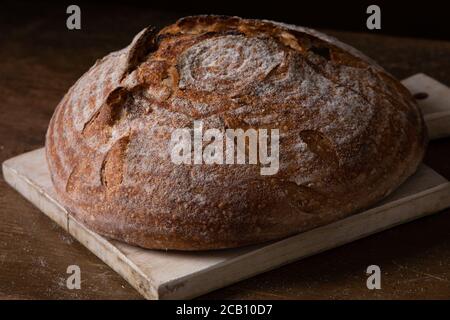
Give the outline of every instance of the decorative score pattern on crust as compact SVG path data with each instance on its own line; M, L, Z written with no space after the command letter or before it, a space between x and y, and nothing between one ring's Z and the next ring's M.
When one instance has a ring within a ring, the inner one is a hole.
M47 158L53 181L60 200L76 217L101 234L147 248L192 250L234 247L283 237L337 220L370 206L391 192L415 171L422 159L426 144L426 133L422 117L410 94L400 83L360 52L329 37L309 29L267 21L248 20L232 17L200 16L185 18L157 32L151 28L143 29L127 48L110 54L100 60L73 85L57 108L48 128L46 144ZM170 160L169 140L173 129L191 126L195 119L203 120L204 128L256 128L280 128L280 170L275 176L261 176L258 165L175 165Z

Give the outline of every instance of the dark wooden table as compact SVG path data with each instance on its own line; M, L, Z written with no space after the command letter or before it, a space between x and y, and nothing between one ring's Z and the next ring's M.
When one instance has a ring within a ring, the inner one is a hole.
M43 146L46 129L54 108L72 83L100 57L127 44L135 33L148 24L160 26L171 22L180 15L144 10L138 7L100 7L82 11L82 31L67 31L65 24L65 8L25 5L18 3L11 4L0 13L0 139L0 161ZM438 214L409 223L252 278L209 294L201 298L260 299L364 299L370 298L405 299L450 298L450 209ZM0 181L0 299L141 299L140 295L118 275L7 185L1 176ZM365 52L400 79L421 71L450 86L450 42L398 38L368 34L329 32L335 36ZM431 142L425 162L450 180L450 138ZM372 264L380 265L382 272L382 289L371 291L366 288L366 267ZM68 290L65 285L67 265L80 265L82 274L82 290Z

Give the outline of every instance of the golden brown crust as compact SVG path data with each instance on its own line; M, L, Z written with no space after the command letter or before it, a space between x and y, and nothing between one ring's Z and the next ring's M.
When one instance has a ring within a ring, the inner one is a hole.
M368 58L352 48L313 30L268 21L246 20L234 17L198 16L184 18L158 32L148 28L139 33L129 46L100 60L70 89L57 108L50 123L46 142L47 158L55 188L61 201L76 217L101 234L147 248L191 250L227 248L281 238L337 220L370 206L391 192L415 171L422 159L426 145L426 130L419 110L408 91L396 80ZM203 119L204 128L280 128L280 170L274 176L260 176L259 165L177 165L171 162L168 147L173 128L191 127L194 119Z

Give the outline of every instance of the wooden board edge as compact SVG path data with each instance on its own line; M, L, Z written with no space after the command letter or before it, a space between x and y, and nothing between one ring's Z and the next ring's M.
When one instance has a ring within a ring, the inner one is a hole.
M21 155L2 162L2 169L4 178L7 183L52 220L69 233L79 242L121 276L134 288L147 299L154 300L158 299L158 287L141 270L118 249L111 244L104 238L87 229L84 225L80 223L72 216L58 203L54 199L50 197L37 185L26 177L10 166L10 162Z
M412 94L422 91L430 94L434 104L439 105L441 110L428 113L424 111L423 101L419 100L417 102L424 115L424 119L428 130L430 140L442 138L450 136L450 102L447 98L450 94L450 88L446 85L431 77L423 73L418 73L400 81Z
M385 206L377 207L324 226L317 228L271 244L190 275L161 284L159 288L159 299L185 299L192 298L240 281L270 270L310 256L357 240L385 230L440 211L450 206L450 181L416 194L396 201ZM368 225L375 223L371 228L360 228L359 233L344 231L348 229L358 229L358 223L363 222ZM324 246L322 241L317 239L325 237L328 244ZM214 271L221 271L220 278L216 277ZM405 210L409 207L415 210L413 214ZM340 237L332 235L342 229ZM387 220L386 216L396 219ZM387 206L389 210L385 210Z
M147 299L157 299L192 298L216 289L291 262L332 248L358 239L367 235L398 225L392 222L384 228L379 228L359 237L352 237L341 243L336 244L330 247L324 247L319 250L304 254L297 254L286 257L281 257L279 262L272 260L255 264L254 271L246 273L241 271L238 277L232 274L222 278L227 282L214 285L216 278L208 279L209 272L233 264L239 266L238 271L246 270L246 266L254 264L250 259L260 261L267 252L280 250L276 247L285 246L286 241L296 243L300 241L292 238L305 237L304 233L272 244L234 259L190 275L188 277L176 279L168 282L156 285L151 281L149 276L142 273L142 271L119 250L102 237L91 231L67 213L67 222L61 226L109 266L123 277L139 292ZM49 213L53 210L58 210L66 213L66 210L41 190L37 185L8 165L8 160L2 164L5 180L53 220ZM398 224L415 219L442 209L450 205L449 195L450 183L444 183L424 191L381 206L367 211L361 214L375 214L388 208L399 206L404 203L434 194L443 189L443 201L439 201L440 206L426 210L422 213L415 215L403 221L403 217ZM185 278L189 278L189 284L199 281L198 293L188 290L188 294L183 293L185 284ZM353 219L358 216L359 219L365 219L359 214L339 221L333 224L318 228L307 232L312 232L322 228L336 228L336 224L348 223L346 219ZM55 206L52 210L47 209L44 203L38 200L42 196ZM30 189L37 194L31 200L23 191ZM117 259L114 255L120 257L119 266L116 265ZM204 283L210 285L205 289ZM99 243L101 247L93 245ZM108 256L108 252L113 253Z
M420 73L416 73L408 77L401 80L398 80L406 87L407 87L411 81L418 79L426 79L427 81L431 81L430 80L440 84L440 85L444 85L443 84L433 78L422 72L418 72Z
M133 262L122 252L103 237L90 230L83 224L77 221L74 217L69 214L68 232L90 251L94 254L112 269L120 275L145 298L149 300L158 300L158 285Z
M3 162L2 167L3 175L6 182L26 199L42 211L67 232L67 227L68 219L66 210L57 202L53 199L47 196L47 194L38 186L29 179L20 173L15 169L9 165L9 161L18 157L15 157ZM43 196L47 200L47 204L52 209L45 208L45 205L39 200ZM29 195L25 195L25 191L30 191ZM62 212L61 214L57 214L58 211Z

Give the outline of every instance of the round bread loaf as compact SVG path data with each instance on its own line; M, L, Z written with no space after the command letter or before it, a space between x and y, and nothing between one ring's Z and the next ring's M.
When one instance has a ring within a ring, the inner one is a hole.
M190 250L229 248L281 238L344 218L372 205L392 192L416 170L424 155L427 139L423 118L412 96L400 83L375 63L356 50L330 37L309 29L275 22L216 16L196 16L182 19L158 32L153 28L146 28L136 36L130 45L101 59L73 85L57 107L49 126L46 139L46 154L51 175L59 200L79 220L100 234L146 248ZM203 122L203 129L279 129L279 170L273 175L261 175L262 164L177 164L171 161L170 141L173 131L178 128L192 128L195 120Z

